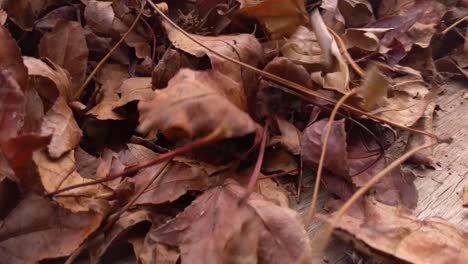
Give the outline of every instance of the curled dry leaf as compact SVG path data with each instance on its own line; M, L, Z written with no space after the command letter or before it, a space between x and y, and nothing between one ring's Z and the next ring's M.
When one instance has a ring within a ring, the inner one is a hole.
M339 10L345 21L346 26L352 28L356 28L364 26L370 23L374 18L373 10L371 4L366 0L338 0L337 2Z
M172 49L167 49L163 56L159 61L153 71L152 76L152 84L156 89L160 89L166 87L170 79L175 76L180 69L185 68L192 68L191 63L187 55L179 51Z
M114 110L114 104L118 102L120 99L117 93L121 85L124 81L128 79L129 75L127 67L117 64L105 64L99 71L97 77L97 81L100 85L95 94L96 105L86 113L93 116L99 120L121 120L125 119L125 115L122 113Z
M414 125L418 119L422 116L428 104L433 100L433 96L426 87L422 87L416 83L404 89L389 89L390 80L381 73L376 66L372 66L366 74L366 78L360 89L357 90L359 96L363 100L360 106L364 109L375 115L398 124L408 127ZM414 89L418 92L415 94Z
M280 207L266 200L260 195L253 193L243 206L239 205L240 199L246 190L231 181L220 187L216 187L207 191L200 196L188 207L174 219L159 228L150 231L148 236L155 241L165 244L180 247L182 263L220 263L224 259L232 256L232 248L240 249L242 241L234 241L244 226L253 221L258 221L258 226L251 228L251 232L257 232L259 238L256 245L252 242L252 246L258 247L256 255L249 258L257 259L257 263L310 263L310 243L306 233L295 212L287 208Z
M81 245L85 239L99 227L104 217L103 214L92 212L73 213L42 197L30 195L20 202L16 208L5 218L0 229L0 254L2 258L1 262L13 264L36 263L42 260L63 257L70 255Z
M138 130L144 134L154 130L160 132L173 141L185 138L191 139L205 136L222 127L225 128L224 138L231 138L241 137L257 132L257 124L242 110L246 110L246 98L241 86L218 72L208 71L195 71L183 69L171 79L167 88L155 91L154 99L148 102L140 101L138 105L140 116Z
M21 52L15 41L12 37L9 31L2 25L0 25L0 71L7 70L14 78L22 90L25 91L28 80L28 69L24 66L23 60L21 56Z
M290 36L286 42L281 48L281 54L291 60L295 63L302 65L310 70L314 70L324 63L323 58L322 51L317 41L315 33L306 27L304 26L299 26L296 30L293 35Z
M242 85L248 98L255 93L257 88L257 76L251 71L246 70L241 66L234 64L216 56L186 37L166 22L164 20L162 23L168 35L169 39L175 47L197 57L207 56L210 58L212 69L226 75L234 81ZM257 39L252 34L240 34L236 35L226 35L214 37L191 35L196 39L217 52L227 56L238 60L256 67L263 61L263 51L261 46Z
M51 88L50 84L44 85L39 87L35 87L39 94L44 97L53 102L59 96L63 96L67 101L71 100L72 96L71 86L71 82L69 74L63 69L59 66L49 60L41 60L31 57L23 57L24 63L26 65L28 72L30 78L34 77L38 77L45 78L50 81L55 85L55 89Z
M72 91L74 94L82 84L85 78L86 74L88 59L88 52L84 31L80 23L72 21L63 21L63 20L56 23L52 31L45 34L42 38L39 45L39 53L41 57L50 59L53 62L67 70L70 73L72 82Z
M279 206L286 208L289 208L289 195L287 190L282 187L272 180L270 179L263 179L258 182L258 187L257 192L262 195L268 200Z
M87 24L96 35L103 37L108 37L112 31L112 27L115 16L112 6L112 2L91 0L87 4L84 12L84 16L86 20Z
M63 97L59 97L53 106L45 115L41 128L41 135L52 135L52 139L48 147L48 152L52 158L58 158L74 148L79 144L82 134L82 132L75 119L72 111Z
M136 101L151 101L154 97L154 93L152 87L152 79L149 77L138 77L134 78L131 78L124 81L118 90L120 94L120 100L112 104L113 109L121 107L131 102Z
M301 133L294 125L287 121L279 117L276 118L278 127L282 135L271 138L270 144L279 144L282 146L292 154L295 155L299 155L301 150L300 143L300 137Z
M468 233L458 229L441 218L432 218L421 221L402 208L388 206L377 202L371 199L366 199L365 203L366 217L362 219L355 218L351 216L344 216L337 225L335 232L337 236L347 241L352 241L356 248L367 254L374 256L378 259L385 255L387 261L394 263L466 263L468 260Z
M101 259L111 246L121 240L130 232L132 228L141 223L147 222L152 223L152 213L147 210L142 209L132 212L126 212L122 214L112 227L107 233L103 234L99 238L99 243L94 247L90 248L90 263L95 264L102 263Z
M288 36L299 26L307 24L308 20L308 16L303 0L262 0L258 1L252 0L237 0L240 4L239 12L245 15L257 18L264 26L272 39L279 39L283 37Z
M427 107L424 113L420 119L416 123L413 127L417 129L420 129L430 133L434 133L433 124L434 113L436 106L435 102L431 102ZM430 167L435 168L435 164L432 155L432 149L426 149L422 150L411 157L409 160L415 163L423 165ZM429 143L432 139L427 136L418 134L411 134L408 140L407 149L412 149L417 146Z
M51 159L46 151L36 151L33 155L33 160L36 166L42 184L46 192L52 192L69 186L89 182L92 180L84 178L77 172L74 151L70 151L59 159ZM109 188L102 184L78 188L65 192L60 196L53 198L60 204L73 212L80 212L93 211L102 212L106 210L108 205L104 199L108 198L112 198L113 192Z

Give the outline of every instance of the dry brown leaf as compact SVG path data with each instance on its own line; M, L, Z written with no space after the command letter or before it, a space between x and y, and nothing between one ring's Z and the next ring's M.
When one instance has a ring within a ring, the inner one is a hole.
M267 151L267 155L265 156L264 161L262 167L262 171L266 173L284 172L288 172L296 170L299 168L298 162L296 158L290 153L282 149L272 149Z
M234 64L216 56L186 37L166 22L163 21L163 25L168 35L169 39L175 47L197 57L207 56L210 58L212 69L221 73L227 76L244 87L245 93L248 97L252 96L256 91L258 82L255 74L251 71L246 70L241 66ZM262 48L259 42L253 35L247 34L238 34L236 35L226 35L214 37L208 36L203 36L191 35L196 39L217 52L256 67L262 62L264 57Z
M141 261L141 264L151 264L158 263L171 264L175 264L180 263L179 258L180 260L180 254L177 250L173 248L157 242L151 239L151 230L150 231L144 240L143 245L141 245L142 249L136 254L138 261ZM152 229L157 229L154 225ZM133 243L134 247L135 249L135 243Z
M167 49L163 56L159 61L153 71L152 76L152 85L157 89L163 88L167 86L170 79L175 76L180 69L185 68L192 68L191 64L187 55L179 51L172 49Z
M95 34L101 37L109 37L112 33L112 27L115 17L114 11L112 7L112 2L104 1L98 1L92 0L87 3L84 13L84 16L86 20L87 24Z
M361 49L365 51L378 51L380 46L380 39L382 35L386 32L392 30L389 28L348 28L345 33L344 37L343 37L348 49L355 47Z
M38 196L30 195L20 202L16 208L5 218L0 229L0 254L2 258L1 262L13 264L36 263L42 260L68 256L76 250L87 237L99 227L104 217L103 214L92 212L72 213L67 210L44 198Z
M383 258L391 263L445 263L464 263L468 262L468 233L458 229L441 218L432 218L421 221L404 209L385 205L377 202L369 198L365 203L366 217L363 219L359 219L348 216L343 217L338 224L335 233L341 238L347 241L352 241L356 248L379 259Z
M9 15L11 20L16 24L23 30L28 31L32 31L34 23L41 13L54 2L50 0L7 0L3 6L3 8L7 11Z
M434 133L433 124L434 113L436 106L435 102L428 103L428 105L424 113L420 119L416 123L413 128L419 129L430 133ZM412 156L409 161L430 167L435 168L435 164L432 155L432 149L424 149ZM408 150L420 145L427 144L434 139L420 134L411 134L408 140L407 149Z
M300 155L301 148L300 144L300 140L301 132L292 124L284 119L280 117L276 117L277 124L280 131L282 135L273 137L269 140L271 145L278 144L294 155Z
M82 134L82 132L75 119L72 111L63 97L59 97L53 106L45 115L41 128L41 134L45 136L52 135L51 141L48 147L48 152L52 158L58 158L74 148L79 144Z
M0 25L0 71L6 70L12 75L20 87L24 91L26 88L28 77L28 69L24 66L23 60L21 56L21 52L16 43L16 40L13 39L9 31L2 25Z
M71 76L72 84L72 91L74 94L82 84L86 75L88 60L88 52L84 31L80 23L72 21L58 21L52 31L45 34L42 38L39 45L39 53L41 57L46 57L69 72Z
M33 155L33 160L36 166L42 184L46 192L52 192L72 185L90 182L91 180L82 177L76 170L74 151L70 151L59 159L51 159L48 155L46 151L36 151ZM112 197L113 193L107 186L102 184L98 185L92 185L71 190L64 192L62 196L57 196L53 198L64 207L74 212L82 212L93 211L104 212L107 208L107 203L104 199Z
M0 148L3 143L9 139L18 135L19 129L23 126L25 115L25 101L24 94L12 74L7 70L0 70Z
M151 85L152 79L149 77L138 77L134 78L131 78L124 81L118 90L118 93L120 93L120 100L112 104L113 109L121 107L131 102L136 101L151 101L154 97L154 93L152 87L152 83Z
M289 208L289 195L287 190L282 187L272 180L270 179L263 179L258 182L258 185L257 192L264 196L266 199L281 207Z
M368 0L337 0L339 10L345 21L346 26L350 28L355 28L362 27L368 24L374 20L374 16L372 7Z
M43 84L35 87L39 94L53 103L56 97L61 96L65 97L67 101L72 99L73 94L71 88L71 82L69 74L63 69L59 66L48 60L43 61L32 57L23 57L24 63L28 69L28 73L30 77L40 77L45 78L50 81L54 83L55 89L51 88L50 83Z
M224 137L229 138L241 137L257 132L257 124L242 110L246 110L246 99L241 86L219 73L211 71L194 71L183 68L169 83L167 88L160 90L156 90L154 99L148 102L140 101L138 105L140 115L138 131L145 133L152 131L159 131L172 141L185 138L191 139L205 136L222 127L226 129Z
M3 26L6 22L8 18L8 15L6 11L0 8L0 25L2 25Z
M308 20L308 15L304 5L304 1L300 0L237 0L240 4L240 13L245 15L257 18L265 27L272 39L279 39L283 37L288 36L299 26L307 24Z
M103 57L110 52L110 50L114 47L118 40L114 40L109 37L103 37L97 36L87 25L84 29L88 48L90 53L99 55L99 56ZM120 64L125 65L130 64L130 60L128 55L129 51L125 45L118 45L120 46L111 53L110 58L111 58Z
M152 223L152 214L150 211L142 209L137 211L131 212L126 212L121 215L119 219L115 222L113 226L107 233L102 235L99 239L99 243L94 247L90 248L90 263L95 264L102 263L101 259L111 246L120 240L121 240L130 232L132 228L141 223L147 222Z
M286 42L281 48L281 54L291 60L295 63L302 65L310 70L317 70L324 63L323 58L322 51L318 43L314 32L307 28L303 26L299 26L296 30L293 35L290 36Z
M260 195L253 193L244 206L239 206L239 200L246 190L231 181L223 186L214 188L199 196L186 210L164 225L150 232L148 236L155 241L174 246L178 246L181 252L182 263L221 263L227 243L236 237L245 223L259 220L259 226L252 232L258 232L259 237L257 254L256 258L259 263L310 263L309 241L307 235L300 222L296 213L290 209L277 206L266 200Z
M121 85L124 81L128 79L129 75L127 67L117 64L106 64L98 71L97 81L100 85L99 89L97 89L95 97L96 105L86 113L93 116L99 120L121 120L125 119L125 114L121 112L114 111L114 104L118 102L120 99L117 93Z
M47 14L36 21L34 27L37 30L41 32L46 32L50 31L59 23L63 23L63 21L78 21L77 15L78 10L76 5L67 5L65 6L59 7L51 11Z

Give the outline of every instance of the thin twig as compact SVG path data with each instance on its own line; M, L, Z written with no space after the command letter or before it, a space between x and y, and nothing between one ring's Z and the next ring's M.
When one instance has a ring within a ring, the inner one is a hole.
M334 108L330 116L329 121L327 125L325 134L324 139L322 144L322 148L317 171L316 178L313 195L306 222L306 226L309 226L314 216L317 202L320 183L326 152L327 147L329 138L332 128L333 123L337 113L340 107L347 99L356 94L356 90L352 90L352 91L343 96L337 103Z
M335 228L337 224L350 208L364 195L368 192L370 188L374 185L409 158L416 153L424 149L429 148L437 144L437 141L433 140L432 141L423 145L416 147L411 150L407 152L391 163L384 169L377 174L372 178L363 186L354 193L343 205L334 215L329 223L325 228L324 231L320 237L320 243L324 243L316 249L319 251L323 251L327 245Z
M219 141L225 133L224 127L221 127L209 135L201 139L179 148L167 153L163 154L159 156L154 159L144 162L115 175L111 175L105 178L93 181L80 184L72 185L62 189L47 194L48 198L56 195L70 190L87 186L94 185L110 181L119 178L123 177L136 172L142 169L173 158L178 155L180 155L215 142Z
M255 166L250 178L246 191L244 195L240 201L241 205L244 201L246 201L250 195L255 189L260 173L263 162L267 139L269 134L269 131L270 119L267 119L264 129L262 139L259 150L259 152Z
M181 28L166 15L150 0L148 0L148 4L166 21L173 27L186 37L207 50L212 54L225 60L243 67L250 70L263 77L283 85L286 87L279 86L281 87L279 88L286 92L297 96L304 97L304 94L310 96L322 99L328 102L336 103L337 101L316 91L314 91L306 87L278 76L264 71L235 59L222 54L212 49L201 42ZM386 119L377 116L349 105L343 104L343 107L351 111L368 117L374 120L382 122L407 131L428 136L437 140L439 139L433 134L425 131L407 127Z
M137 24L141 17L144 9L145 3L146 0L142 0L140 9L138 14L134 21L127 31L121 38L114 46L101 60L90 74L82 85L74 95L74 100L79 100L81 97L83 92L94 76L97 72L104 64L113 53L123 42L127 37L133 30Z
M359 66L351 56L347 50L346 44L345 44L343 40L332 28L328 27L327 27L330 33L333 35L337 42L342 52L346 58L348 62L352 67L355 71L361 78L365 78L366 75L362 68Z
M284 176L289 175L293 175L298 173L299 171L299 169L292 169L294 170L286 171L282 172L268 175L263 176L258 179L259 180L270 179Z
M447 28L446 29L442 31L442 35L445 35L446 34L458 25L468 18L468 14L467 14L455 22Z

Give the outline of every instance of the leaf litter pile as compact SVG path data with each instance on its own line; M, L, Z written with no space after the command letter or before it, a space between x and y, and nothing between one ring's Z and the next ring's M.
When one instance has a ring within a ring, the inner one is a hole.
M436 163L431 156L431 147L440 142L432 128L435 100L447 80L467 78L467 1L433 0L332 0L316 1L288 0L185 0L164 2L147 0L3 0L0 6L0 263L317 263L332 234L347 241L376 261L412 263L468 263L468 234L438 217L420 221L411 212L419 202L413 173L400 165L408 161L430 168ZM312 181L314 193L309 212L305 220L289 207L290 199L303 200L304 181ZM316 214L319 187L333 195L325 207L327 213ZM387 152L405 132L408 136L400 155L391 157ZM312 220L324 223L320 234L310 238L306 231Z

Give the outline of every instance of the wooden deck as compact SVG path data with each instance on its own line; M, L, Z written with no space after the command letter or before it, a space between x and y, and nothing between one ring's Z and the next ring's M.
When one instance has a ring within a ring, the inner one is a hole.
M436 101L440 108L436 113L434 120L434 129L436 134L443 139L453 138L453 142L440 144L434 148L434 160L440 166L434 170L412 169L417 176L416 185L419 193L418 206L413 212L420 219L436 216L441 217L458 226L468 231L468 208L463 208L463 189L468 183L468 99L464 99L464 94L468 92L468 82L454 82L443 86L445 90ZM357 256L353 249L339 241L333 240L323 259L323 263L335 263L339 264L350 263L363 263L361 258ZM309 207L312 194L311 190L304 194L299 204L293 203L292 207L300 212L305 219ZM310 237L314 236L320 226L320 222L314 222L309 229ZM319 207L328 199L328 195L324 190L319 197Z

